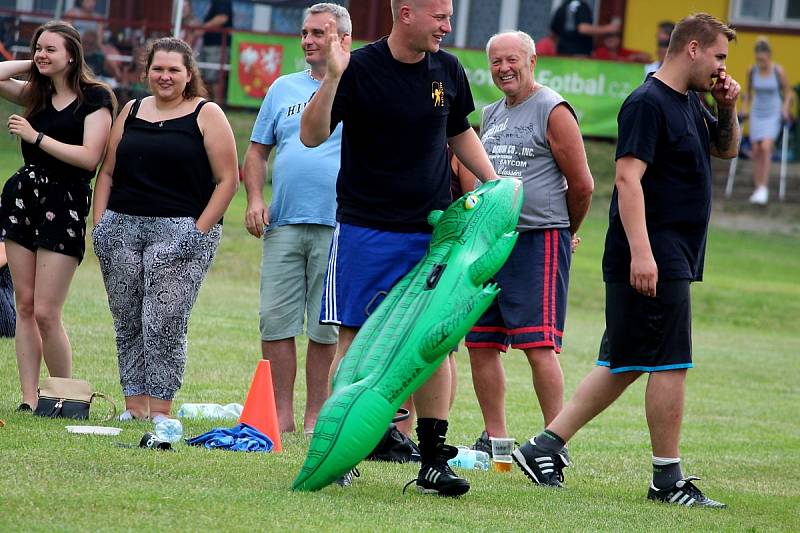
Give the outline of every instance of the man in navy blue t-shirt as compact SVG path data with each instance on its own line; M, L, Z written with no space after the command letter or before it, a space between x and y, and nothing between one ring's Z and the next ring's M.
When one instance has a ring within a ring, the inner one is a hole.
M615 185L602 268L606 285L606 326L597 367L582 381L569 403L544 431L513 452L514 460L535 483L560 486L563 479L562 469L570 464L565 444L577 431L617 399L641 374L648 373L646 410L653 455L653 477L647 499L689 506L724 507L721 503L706 497L681 471L679 449L686 371L692 366L690 282L701 280L711 202L711 155L731 159L737 153L740 134L735 112L740 87L725 71L729 42L735 38L735 31L708 14L686 16L674 29L663 65L627 98L620 111ZM717 117L708 113L695 91L710 91L717 105Z
M333 372L361 326L386 293L424 256L432 231L425 219L431 210L444 208L450 204L448 143L463 164L483 181L497 177L477 136L466 120L474 105L464 69L455 57L439 48L443 37L451 31L452 0L392 0L393 27L389 36L350 53L350 37L340 38L330 25L327 55L328 73L303 113L300 138L307 146L316 146L325 140L339 121L343 124L341 166L337 183L337 226L333 237L321 321L340 325L340 337ZM455 497L468 491L470 483L454 474L445 461L457 453L454 447L445 445L451 381L448 359L413 396L418 418L417 430L422 465L416 484L419 491Z

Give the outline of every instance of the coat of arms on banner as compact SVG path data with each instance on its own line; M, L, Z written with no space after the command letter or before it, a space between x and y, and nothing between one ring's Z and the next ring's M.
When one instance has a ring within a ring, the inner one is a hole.
M243 91L250 97L263 98L266 94L269 87L280 75L283 57L283 46L248 42L242 42L239 46L239 61L238 70L239 82Z

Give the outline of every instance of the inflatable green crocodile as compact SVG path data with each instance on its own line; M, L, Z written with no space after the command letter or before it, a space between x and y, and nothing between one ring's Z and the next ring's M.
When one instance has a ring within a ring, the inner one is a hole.
M360 330L339 366L334 378L332 394L321 409L305 462L293 483L293 490L318 490L328 485L361 462L376 446L400 405L432 375L452 347L460 341L492 302L499 290L494 284L485 285L506 261L517 239L516 227L522 203L522 185L518 179L506 178L487 183L456 201L445 211L434 211L427 217L433 228L432 238L426 254L410 273L397 283Z

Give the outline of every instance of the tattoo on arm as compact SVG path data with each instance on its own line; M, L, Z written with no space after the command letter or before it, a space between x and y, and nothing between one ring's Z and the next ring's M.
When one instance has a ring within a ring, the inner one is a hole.
M713 141L716 148L719 153L727 153L735 139L735 122L737 119L732 109L726 108L720 108L718 111L718 122L716 130L716 135Z

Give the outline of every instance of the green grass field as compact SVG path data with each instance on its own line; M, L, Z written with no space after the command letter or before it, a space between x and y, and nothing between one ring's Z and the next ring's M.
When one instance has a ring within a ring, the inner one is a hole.
M302 435L284 435L284 453L272 455L209 451L179 445L173 454L115 447L114 442L136 443L151 426L143 422L116 423L124 430L117 438L67 434L64 421L14 414L19 398L13 341L0 339L0 417L7 422L0 432L0 531L91 531L95 530L438 531L796 531L800 529L800 424L796 415L799 404L800 237L730 231L715 227L711 232L704 282L693 287L696 368L690 372L683 438L684 473L702 476L701 488L731 507L717 512L648 503L644 498L650 476L648 435L643 413L643 382L635 384L616 404L585 428L570 444L575 466L566 470L568 490L550 490L532 486L521 473L466 472L473 489L459 500L400 493L403 484L417 475L415 466L364 462L360 467L362 476L349 488L330 487L316 493L293 494L287 489L304 459L307 443ZM191 318L188 370L175 407L185 402L243 403L260 352L258 330L258 274L261 245L243 230L244 194L241 190L226 216L222 245ZM587 147L599 194L582 232L583 243L574 258L563 364L568 397L593 364L603 324L603 288L599 269L613 165L613 145L592 142ZM64 313L74 352L74 374L122 402L117 372L113 329L96 258L90 253L78 271ZM540 430L541 420L524 355L513 351L506 357L508 426L519 441ZM458 353L459 389L448 437L452 444L471 444L483 428L472 388L466 352ZM20 163L19 151L7 134L0 139L0 175L8 177ZM241 151L246 144L253 114L231 112ZM214 422L185 422L188 436L213 428ZM297 412L302 412L303 372L297 382ZM95 418L105 411L98 401Z

